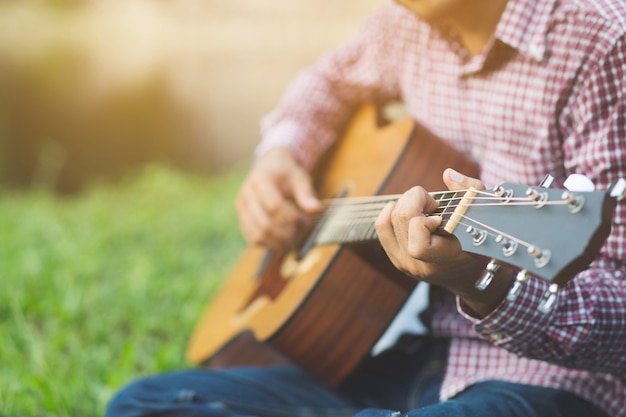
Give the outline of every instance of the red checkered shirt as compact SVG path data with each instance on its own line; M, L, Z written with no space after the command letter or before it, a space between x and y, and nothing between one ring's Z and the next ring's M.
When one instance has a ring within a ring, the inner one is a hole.
M402 100L414 119L480 162L482 182L489 186L505 181L535 185L548 173L561 180L571 173L584 173L602 190L626 174L626 3L622 0L509 0L491 41L480 55L469 56L449 29L430 27L398 4L383 5L353 40L322 57L318 64L302 72L289 87L277 109L262 121L264 138L256 152L277 146L288 146L309 168L336 138L355 108L366 101ZM532 277L514 302L505 301L487 317L477 321L451 296L437 306L431 325L433 334L452 338L441 398L449 398L476 382L493 379L565 389L591 401L613 416L626 416L626 205L620 202L616 210L612 232L594 263L565 286L554 309L546 315L536 309L549 284Z

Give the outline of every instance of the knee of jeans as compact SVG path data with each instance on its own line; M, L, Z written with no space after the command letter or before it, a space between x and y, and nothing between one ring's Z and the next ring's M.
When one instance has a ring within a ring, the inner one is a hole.
M135 402L133 399L134 395L133 383L124 387L115 393L109 401L105 410L104 417L129 417L133 415L131 404Z
M178 372L170 374L155 375L133 381L120 389L110 400L105 411L105 417L137 417L154 414L158 412L163 413L174 408L189 407L198 402L198 395L195 389L194 372Z
M395 411L383 409L368 408L361 411L354 415L354 417L401 417L403 414L399 411Z
M153 386L149 383L149 379L141 379L132 382L123 387L118 391L114 395L109 401L106 408L104 417L138 417L142 415L142 410L145 411L146 405L152 403L164 400L163 396L158 393Z

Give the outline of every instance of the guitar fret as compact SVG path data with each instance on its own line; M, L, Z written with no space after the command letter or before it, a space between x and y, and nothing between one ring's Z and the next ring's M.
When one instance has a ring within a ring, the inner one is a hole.
M461 199L458 192L444 192L437 201L446 203L442 206L440 206L436 212L443 218L442 225L441 227L445 227L445 226L458 206L458 203Z
M316 244L345 243L373 240L378 239L374 223L379 213L387 202L394 199L383 200L375 198L355 202L337 201L330 206L320 221L316 233L315 240ZM451 191L439 193L435 197L440 205L434 214L443 217L441 228L445 227L455 213L464 194L457 192Z

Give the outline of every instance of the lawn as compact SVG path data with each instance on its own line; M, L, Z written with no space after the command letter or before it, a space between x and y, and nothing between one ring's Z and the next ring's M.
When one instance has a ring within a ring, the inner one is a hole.
M0 332L3 342L0 346L0 414L4 417L82 417L101 416L107 401L120 386L139 376L186 366L184 349L195 322L244 245L237 228L232 200L243 175L239 172L223 174L215 178L201 178L153 166L123 181L93 186L88 192L72 197L58 197L44 191L0 192Z

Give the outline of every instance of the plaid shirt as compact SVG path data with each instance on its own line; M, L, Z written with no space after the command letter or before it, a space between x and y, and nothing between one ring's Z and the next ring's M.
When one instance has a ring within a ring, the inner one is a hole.
M359 103L401 99L417 121L481 163L481 178L488 187L504 181L535 185L549 172L561 181L571 173L584 173L602 190L626 174L626 3L622 0L510 0L491 41L480 55L469 56L451 31L426 25L399 5L391 4L382 7L351 42L323 56L317 65L302 72L291 85L278 108L262 121L264 137L256 152L276 146L289 146L308 168L328 148ZM506 301L481 321L474 318L450 295L437 302L431 325L434 334L452 338L447 369L440 397L447 399L476 382L493 379L565 389L591 401L613 416L626 416L626 205L620 202L616 210L612 232L593 265L570 281L561 292L557 306L548 315L537 311L538 302L549 284L532 277L514 302Z

